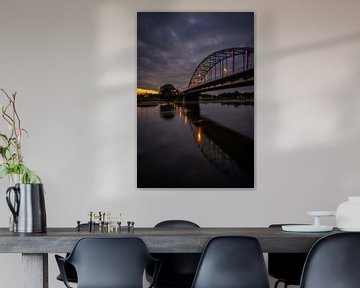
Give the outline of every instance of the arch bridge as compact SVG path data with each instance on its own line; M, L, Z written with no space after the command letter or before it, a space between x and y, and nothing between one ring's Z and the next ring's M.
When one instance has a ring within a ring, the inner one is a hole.
M182 92L188 94L196 94L198 95L203 92L246 86L250 86L254 85L254 48L250 47L238 47L236 48L229 48L217 51L211 54L201 61L195 70L188 85L188 88Z

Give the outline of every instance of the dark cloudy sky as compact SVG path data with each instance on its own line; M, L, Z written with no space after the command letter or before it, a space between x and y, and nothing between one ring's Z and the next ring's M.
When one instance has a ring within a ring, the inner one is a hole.
M199 63L206 57L214 52L225 48L240 47L254 47L254 14L249 12L213 13L202 13L187 12L183 13L173 12L160 13L150 12L139 12L137 15L137 37L138 41L137 45L137 58L138 88L142 88L159 90L159 87L168 83L174 84L176 88L182 90L186 88L194 71Z

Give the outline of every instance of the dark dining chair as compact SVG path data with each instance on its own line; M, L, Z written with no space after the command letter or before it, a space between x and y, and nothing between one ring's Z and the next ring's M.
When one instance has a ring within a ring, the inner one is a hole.
M108 288L143 288L143 274L146 267L150 264L156 262L159 264L155 267L154 278L155 281L161 263L155 260L150 254L144 242L138 238L109 238L103 237L101 238L83 238L78 241L73 250L68 257L64 258L58 255L55 256L60 272L61 276L66 287L70 287L65 270L65 263L69 263L74 266L77 274L77 288L91 288L95 287ZM153 288L153 283L149 286Z
M162 261L162 266L158 276L154 287L159 288L190 288L192 284L196 271L201 255L196 253L158 253L152 255ZM161 229L168 228L172 229L181 228L200 228L198 225L190 221L184 220L167 220L159 223L155 225L155 228ZM150 282L152 280L154 267L151 265L147 270L147 278Z
M65 261L63 265L64 267L64 273L66 276L67 281L73 283L77 283L77 274L75 269L73 265ZM55 278L58 280L64 282L63 278L61 274L60 274ZM67 254L66 256L67 258L69 254Z
M69 263L65 262L64 265L65 274L66 274L68 282L75 283L77 283L77 274L75 269L74 266ZM89 228L89 224L87 223L84 223L80 224L80 229L84 229L88 230ZM63 279L60 273L56 278L58 280L63 282ZM97 223L95 223L95 229L99 229L99 224ZM67 253L66 256L67 258L69 255L69 253Z
M284 287L285 288L289 285L300 285L300 281L302 272L307 255L307 253L268 253L268 274L277 280L274 285L274 288L277 288L280 283L283 283ZM273 224L268 227L273 228L281 228L282 225L288 225L286 224Z
M211 239L204 250L196 273L192 288L269 288L267 273L261 248L257 239L252 237L244 236L220 236Z
M360 232L348 232L329 235L322 238L316 242L310 251L306 261L301 281L300 288L356 288L360 287L360 275L359 271L360 263Z

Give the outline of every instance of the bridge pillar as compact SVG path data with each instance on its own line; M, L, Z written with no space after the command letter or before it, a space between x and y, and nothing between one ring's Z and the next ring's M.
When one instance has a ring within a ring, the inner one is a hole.
M199 92L195 92L195 93L184 94L184 101L199 101L200 94Z

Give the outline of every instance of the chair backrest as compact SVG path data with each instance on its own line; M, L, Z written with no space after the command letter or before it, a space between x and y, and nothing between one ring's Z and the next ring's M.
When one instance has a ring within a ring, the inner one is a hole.
M201 253L159 253L154 256L162 260L162 266L157 280L156 287L190 287L193 281L194 276L200 259ZM193 222L186 220L168 220L157 223L154 228L168 228L172 229L181 228L200 228L200 226ZM152 271L149 269L147 274L152 275Z
M200 228L200 226L193 222L186 220L166 220L156 224L154 227L157 228Z
M360 233L356 232L350 232L348 233L343 233L333 234L322 238L317 242L314 245L310 251L306 261L301 281L301 288L356 288L360 287Z
M140 238L82 238L77 243L67 260L70 263L75 267L78 278L78 288L86 287L117 288L143 288L143 273L145 269L153 260L149 253L145 244Z
M269 284L265 264L260 245L256 238L244 236L221 236L210 239L202 255L195 277L192 288L268 288Z
M301 276L304 265L307 255L307 253L268 253L268 271L269 275L289 285L299 285L300 283ZM282 225L291 225L289 224L270 224L269 228L281 228Z

